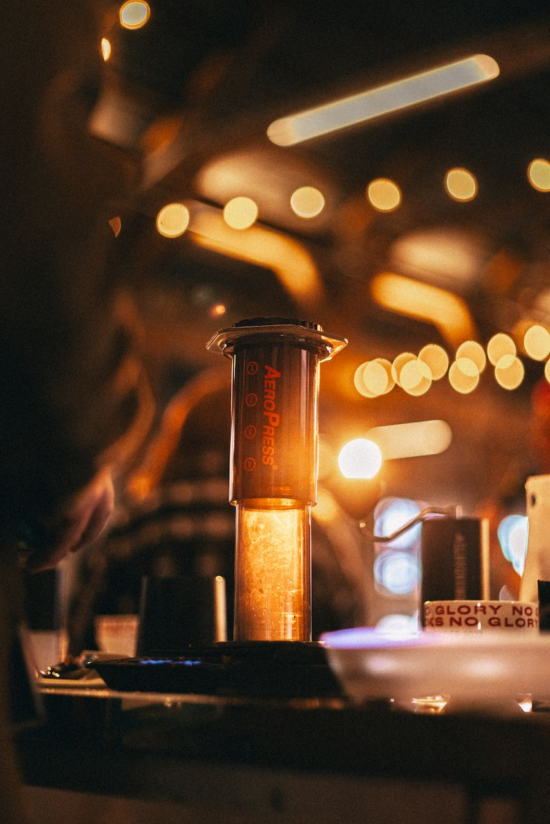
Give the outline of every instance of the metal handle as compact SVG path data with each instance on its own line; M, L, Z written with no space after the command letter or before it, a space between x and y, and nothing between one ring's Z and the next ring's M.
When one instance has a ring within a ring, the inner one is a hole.
M387 543L392 541L399 537L411 528L425 519L429 515L438 515L456 518L460 516L459 507L451 505L444 507L437 507L433 506L427 507L422 510L415 516L392 533L386 536L372 535L372 539L376 542ZM359 523L361 529L365 529L367 525L363 521Z

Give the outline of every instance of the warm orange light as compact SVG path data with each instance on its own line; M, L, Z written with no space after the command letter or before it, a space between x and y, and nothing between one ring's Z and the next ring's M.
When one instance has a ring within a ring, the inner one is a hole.
M415 389L425 379L431 381L431 371L427 365L416 358L413 360L409 360L402 368L400 376L401 387L407 391L410 389Z
M258 216L258 207L254 200L250 198L241 196L231 199L224 208L223 215L225 222L232 228L238 230L242 230L250 228L255 222Z
M424 378L421 382L414 387L405 389L408 394L415 397L418 397L423 395L430 389L432 382L429 378Z
M508 335L504 333L496 333L489 341L487 345L487 355L490 362L495 366L496 366L501 359L507 355L516 356L516 346L512 338Z
M500 368L500 370L506 370L512 366L516 360L516 356L511 354L507 354L502 356L496 364L495 368Z
M292 209L296 215L305 219L311 219L319 215L322 211L325 205L325 199L322 193L314 187L309 186L305 186L296 190L292 195L290 201Z
M426 393L432 385L432 378L431 371L428 365L416 358L407 362L403 367L401 371L400 378L402 388L409 394L413 396L420 396Z
M537 324L528 328L524 336L524 347L528 356L535 360L540 361L545 360L550 353L550 333L547 328Z
M550 361L547 361L544 368L544 375L546 380L550 383Z
M224 304L218 303L209 308L209 316L214 318L223 316L226 312L226 307Z
M149 20L151 12L149 4L143 0L128 0L120 7L119 14L120 23L125 29L134 30L143 27Z
M394 387L395 382L392 376L392 364L387 360L382 358L378 358L374 360L365 362L358 367L354 376L354 382L358 392L364 396L371 398L386 394Z
M388 360L384 358L377 358L373 361L385 370L387 378L387 382L384 390L382 394L387 394L392 390L395 385L395 381L393 377L392 370L392 363Z
M110 41L106 38L102 38L101 43L101 53L104 61L108 61L111 55L111 45Z
M364 384L368 391L375 395L380 395L385 392L388 384L388 375L381 365L373 361L366 364L363 370L362 375Z
M118 237L122 228L121 218L117 216L118 217L111 218L108 222L112 229L115 237Z
M455 200L465 202L473 200L476 196L478 191L478 186L477 181L474 175L466 169L462 168L455 168L448 171L445 177L445 187L449 195Z
M364 397L372 398L377 396L369 390L367 388L363 379L363 373L366 367L370 362L367 361L359 365L355 371L354 376L354 385L358 393Z
M183 203L170 203L163 207L157 215L156 222L156 226L159 233L165 237L170 238L175 238L183 235L188 227L190 219L190 214L188 209Z
M469 309L461 298L450 292L435 286L391 273L385 273L375 277L371 284L371 294L378 304L394 312L435 325L445 339L455 348L464 341L475 337L475 329Z
M405 352L399 355L394 359L391 370L393 379L397 385L401 386L401 374L403 369L406 364L416 359L416 357L413 353Z
M311 620L309 602L304 587L305 548L310 540L309 509L265 509L249 508L239 504L237 530L239 545L235 570L236 589L235 612L236 623L235 632L239 640L254 641L302 641L307 640Z
M466 341L458 347L456 354L456 362L464 358L474 363L478 373L481 373L485 369L487 360L483 347L475 341ZM463 368L462 371L466 371Z
M454 390L462 394L467 394L473 391L477 386L479 382L479 372L476 370L474 375L468 375L460 369L456 362L451 365L449 372L449 381Z
M402 197L400 188L396 183L386 178L379 178L370 182L367 188L367 197L372 206L378 211L387 212L393 211L400 205Z
M170 400L163 412L157 434L152 438L143 455L137 468L131 472L126 487L126 493L136 501L143 501L159 484L169 461L177 449L183 427L191 414L202 400L228 385L225 369L221 371L216 368L201 371L193 378L189 379L177 393Z
M452 439L452 432L450 427L444 420L427 420L417 422L376 427L367 432L367 437L375 442L380 447L384 460L439 454L448 448Z
M319 489L318 496L317 505L313 508L312 515L316 521L324 525L337 521L341 518L341 510L334 496L327 489Z
M457 368L464 374L469 377L474 377L480 374L480 372L477 366L474 361L469 358L464 357L460 357L455 360Z
M505 389L510 390L516 389L522 383L525 373L524 365L518 357L504 356L497 364L495 368L495 378L499 385Z
M487 255L485 244L474 228L443 226L414 229L399 235L391 245L390 254L390 265L403 274L444 287L448 285L455 292L466 291L468 287L476 282Z
M244 232L236 232L227 225L219 210L193 200L192 205L193 216L190 228L194 242L203 247L225 255L271 269L275 274L287 292L299 303L310 308L316 306L323 296L323 286L319 272L314 261L304 246L297 241L279 232L255 225Z
M449 358L445 350L440 346L436 344L428 344L419 351L418 359L424 363L429 367L432 379L437 380L443 378L447 371L449 364Z
M530 163L527 172L528 179L531 185L537 190L543 192L550 191L550 161L541 158L537 158Z

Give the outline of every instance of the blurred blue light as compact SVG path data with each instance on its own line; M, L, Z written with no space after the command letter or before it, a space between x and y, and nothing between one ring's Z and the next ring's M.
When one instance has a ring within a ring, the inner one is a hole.
M374 530L376 535L384 536L392 533L420 513L420 507L415 501L405 498L384 498L377 505L374 512ZM403 550L407 549L412 550L420 539L421 524L418 524L390 543L384 545L390 548Z
M499 542L504 556L512 565L514 569L519 575L523 574L527 549L528 533L528 518L522 515L514 514L505 517L500 523L497 530Z
M374 564L374 577L376 582L389 592L395 595L403 596L412 593L417 588L419 581L419 566L416 557L406 552L389 549L378 556Z

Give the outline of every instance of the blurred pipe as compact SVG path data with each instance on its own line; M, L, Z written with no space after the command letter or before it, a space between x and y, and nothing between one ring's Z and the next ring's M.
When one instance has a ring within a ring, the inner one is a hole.
M244 230L232 230L225 222L219 209L191 201L187 203L191 213L190 231L196 244L213 251L272 270L287 293L304 308L313 309L321 303L324 297L323 283L315 262L302 244L280 232L256 225Z
M227 370L216 368L204 371L189 381L171 400L167 406L161 419L160 430L147 449L140 465L130 474L126 486L126 491L134 501L143 501L159 483L167 464L177 447L183 427L190 413L201 400L217 390L228 385Z
M464 341L477 339L477 334L473 319L465 302L458 296L446 290L392 273L384 273L375 277L371 283L370 291L375 301L384 308L402 315L434 325L446 341L455 349Z

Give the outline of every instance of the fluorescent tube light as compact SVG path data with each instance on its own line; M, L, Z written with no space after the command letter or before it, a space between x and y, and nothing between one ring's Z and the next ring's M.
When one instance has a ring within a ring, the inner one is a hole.
M500 71L497 61L487 55L480 54L389 84L275 121L267 129L268 138L276 145L289 146L402 109L496 78Z

